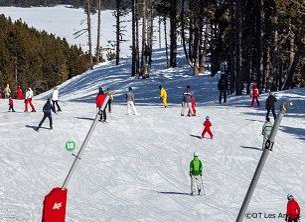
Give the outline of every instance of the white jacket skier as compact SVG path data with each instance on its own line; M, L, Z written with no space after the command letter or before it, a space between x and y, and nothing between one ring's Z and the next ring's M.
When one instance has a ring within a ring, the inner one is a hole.
M127 105L127 109L128 115L131 115L131 108L133 111L134 115L138 115L137 110L136 111L134 100L135 102L134 97L134 95L132 91L132 89L130 86L129 89L126 95Z
M58 87L55 87L53 91L52 98L53 107L55 108L55 104L57 107L57 111L62 111L60 106L59 105L58 101L59 99L59 91Z
M263 126L262 129L262 135L264 136L263 139L262 150L264 149L266 141L267 141L271 133L273 126L273 124L271 122L269 116L268 118L267 116L266 121Z
M28 88L27 92L26 90L26 95L25 99L32 99L33 97L33 92L31 88Z

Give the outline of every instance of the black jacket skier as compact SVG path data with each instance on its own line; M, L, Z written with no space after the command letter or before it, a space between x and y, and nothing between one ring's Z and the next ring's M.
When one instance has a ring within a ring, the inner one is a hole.
M41 126L44 122L46 118L48 118L50 122L50 129L53 129L52 124L53 124L52 117L52 112L56 113L56 112L53 105L51 103L49 98L43 108L44 115L37 129L37 132Z
M227 80L226 82L225 78L221 77L221 78L218 83L219 97L219 102L220 104L222 100L222 96L224 99L224 103L226 103L226 98L227 84Z
M277 102L277 100L274 95L272 95L271 91L269 91L269 95L266 101L266 111L267 109L266 120L268 116L269 118L269 114L271 110L275 121L276 117L275 110L275 102Z

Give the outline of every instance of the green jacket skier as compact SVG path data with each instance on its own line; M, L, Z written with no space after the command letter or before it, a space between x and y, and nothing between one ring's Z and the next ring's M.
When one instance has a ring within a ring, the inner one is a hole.
M193 159L190 163L190 167L189 172L191 179L191 195L193 195L196 191L199 196L201 192L201 184L200 182L202 174L202 163L197 152L194 153L194 157Z

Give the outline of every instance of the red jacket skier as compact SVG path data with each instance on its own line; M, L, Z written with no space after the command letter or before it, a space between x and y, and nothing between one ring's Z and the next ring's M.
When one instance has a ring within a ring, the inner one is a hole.
M22 90L20 86L18 86L17 89L17 99L20 99L21 100L25 98Z
M195 98L193 94L191 101L191 107L193 112L193 116L196 116L196 109ZM191 112L189 109L188 116L191 116Z
M252 86L251 93L252 100L251 103L251 107L255 106L254 105L254 100L256 100L257 105L259 108L259 99L258 101L259 94L259 90L257 86L255 85L257 84L253 84Z
M209 116L206 116L206 119L204 123L203 124L205 128L204 129L201 135L201 138L204 138L204 136L207 132L210 136L212 140L213 138L213 134L211 130L211 127L212 125L209 119L210 119Z
M106 122L106 117L107 119L106 112L106 105L102 111L101 109L103 104L106 98L106 95L103 90L101 86L99 89L99 92L96 98L96 105L99 110L100 117L99 121L104 122Z
M287 204L287 208L286 217L285 221L292 222L297 222L300 217L300 209L299 204L295 201L294 197L290 194L288 194L287 197L288 201Z

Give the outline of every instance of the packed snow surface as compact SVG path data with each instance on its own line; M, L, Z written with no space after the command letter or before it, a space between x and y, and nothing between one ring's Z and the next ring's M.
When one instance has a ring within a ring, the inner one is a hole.
M68 204L66 221L81 222L121 222L125 221L178 222L204 221L209 222L231 222L235 220L261 154L262 135L261 130L265 117L264 103L266 94L259 96L262 103L261 108L250 108L249 96L230 97L227 104L217 104L217 76L203 75L193 78L190 68L184 66L179 54L179 68L165 69L164 53L156 51L154 56L155 64L152 69L151 78L144 80L130 77L130 60L123 60L122 64L116 67L111 63L102 64L91 70L60 85L62 113L54 114L54 130L48 130L48 120L39 132L34 131L32 127L37 126L43 114L41 110L46 98L50 96L50 92L37 96L34 100L38 113L23 113L23 101L15 101L16 114L8 112L8 100L0 100L0 148L0 217L3 222L40 222L44 196L54 187L61 186L74 158L64 147L66 141L73 140L77 143L76 153L89 130L96 112L94 101L98 87L116 89L113 111L105 124L99 122L85 150L78 166L68 186ZM244 221L283 221L280 215L285 213L287 192L293 194L303 210L305 205L304 173L305 169L305 131L304 127L305 105L305 93L303 88L274 94L278 98L277 109L283 101L294 101L294 107L289 110L283 120L277 135L274 148L269 156L248 210L250 217ZM206 196L190 196L190 188L189 165L194 151L198 152L203 163L203 180ZM186 85L190 85L196 96L198 116L194 117L180 117L181 98ZM140 115L136 116L128 116L124 96L129 86L133 87L136 100L136 106ZM199 139L203 127L202 124L206 115L210 116L215 139ZM168 89L170 106L168 109L163 108L159 99L159 83Z

